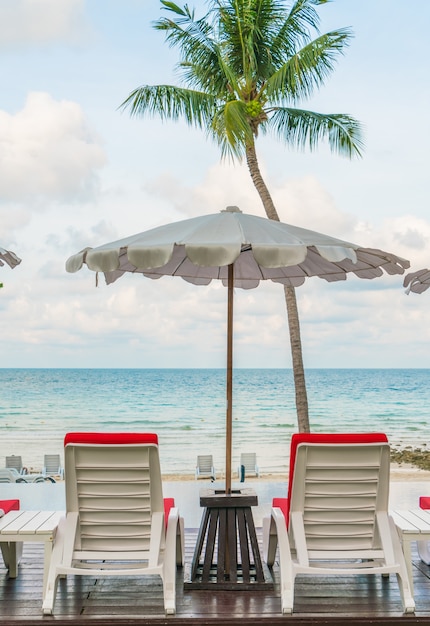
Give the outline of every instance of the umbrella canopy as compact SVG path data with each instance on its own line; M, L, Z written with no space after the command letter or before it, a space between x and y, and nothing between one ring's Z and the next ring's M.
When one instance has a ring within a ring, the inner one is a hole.
M227 363L226 470L226 493L231 493L232 403L232 355L233 287L248 289L257 287L261 280L269 280L293 287L301 286L308 277L317 276L330 282L344 280L349 272L361 278L372 279L383 275L384 271L389 274L403 274L410 262L395 255L375 249L363 247L319 233L264 218L242 213L237 207L228 207L227 210L161 226L96 248L86 248L68 259L66 266L67 272L77 272L85 264L93 271L104 273L108 285L127 272L139 273L151 278L159 278L164 275L179 276L195 285L207 285L214 279L220 279L228 288Z
M12 269L21 263L21 259L13 252L0 247L0 266L4 266L4 263L7 263Z
M405 293L409 294L411 291L418 294L422 293L430 287L430 269L423 269L413 272L414 273L409 273L405 276L403 286L407 288Z

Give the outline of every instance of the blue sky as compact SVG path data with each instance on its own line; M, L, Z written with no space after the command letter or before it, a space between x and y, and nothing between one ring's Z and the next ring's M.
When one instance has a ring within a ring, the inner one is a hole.
M65 259L87 245L94 246L167 222L218 211L233 203L248 213L264 215L245 166L221 163L218 149L202 133L178 123L146 119L135 120L117 109L132 89L140 85L179 81L173 70L178 58L151 24L161 13L157 0L2 0L0 7L0 228L0 245L16 252L23 260L17 269L1 268L0 311L4 367L225 367L225 290L218 283L201 289L174 279L149 280L129 275L111 286L95 286L95 276L86 269L72 276L64 270ZM350 161L331 154L324 145L314 154L293 152L270 137L259 138L257 147L260 163L282 220L371 247L379 247L409 259L414 270L430 266L430 222L428 186L430 125L430 87L427 44L430 21L430 4L382 0L335 0L319 9L322 31L350 25L356 36L325 87L304 106L321 112L347 112L364 123L366 148L362 159ZM430 367L428 309L428 294L405 296L400 276L367 281L350 278L343 284L330 284L313 278L298 290L305 367ZM237 290L235 316L235 365L239 367L291 367L283 289L270 283L248 293ZM203 0L188 3L203 10Z

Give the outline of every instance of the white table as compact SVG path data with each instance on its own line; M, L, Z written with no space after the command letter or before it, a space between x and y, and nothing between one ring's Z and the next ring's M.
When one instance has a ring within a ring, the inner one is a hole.
M0 518L0 545L6 567L9 569L9 578L16 578L18 575L18 566L22 550L22 543L26 541L29 542L44 542L44 565L43 594L45 590L55 535L60 519L64 516L64 512L60 511L27 511L20 510L16 511L11 511Z
M409 510L401 510L389 511L395 523L403 547L411 588L413 594L412 558L411 555L411 541L424 542L430 541L430 511L419 509ZM418 551L420 552L420 546Z

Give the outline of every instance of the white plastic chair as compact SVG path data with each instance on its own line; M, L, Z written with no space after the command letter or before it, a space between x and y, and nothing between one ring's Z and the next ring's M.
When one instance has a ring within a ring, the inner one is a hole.
M62 480L64 477L64 469L61 464L60 455L58 454L44 454L44 463L42 471L42 476L59 476Z
M195 474L195 479L207 478L216 479L216 474L215 469L213 463L213 455L198 455L197 460Z
M27 482L24 476L19 473L15 468L0 468L0 483L18 483L22 482L23 483Z
M241 472L242 466L244 467L245 477L250 475L259 477L259 468L257 462L257 456L255 452L251 452L249 453L241 453L240 459L240 463L238 469L238 477L241 477Z
M281 610L285 615L293 612L295 579L298 574L329 575L397 574L404 612L413 613L415 609L405 561L397 531L388 511L390 450L386 435L376 433L351 435L297 434L292 437L290 463L289 498L274 498L271 515L263 520L263 554L269 567L273 565L278 545L281 583Z
M53 614L58 577L71 574L104 577L160 575L163 585L165 614L174 614L176 610L176 566L184 563L184 523L172 499L163 500L157 434L111 433L69 433L65 438L65 466L66 516L59 525L53 549L46 590L43 601L43 614Z
M19 472L18 473L22 475L27 473L27 470L24 466L23 468L22 457L18 455L9 455L11 456L6 456L6 468L11 469L15 469Z

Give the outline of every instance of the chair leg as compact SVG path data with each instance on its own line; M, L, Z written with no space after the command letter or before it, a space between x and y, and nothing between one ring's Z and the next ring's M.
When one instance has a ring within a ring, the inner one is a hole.
M61 564L63 557L65 534L66 518L63 518L60 522L56 532L55 541L52 551L49 568L46 579L43 598L42 612L47 615L52 615L53 613L56 596L59 575L57 573L57 567Z
M273 521L271 516L263 517L263 557L268 566L272 567L274 563L278 544L275 525Z
M430 565L430 556L429 543L428 541L420 540L422 541L417 541L417 545L419 557L420 557L421 561L427 565Z
M396 562L400 564L400 569L397 573L397 577L403 606L404 613L415 613L415 602L413 596L413 584L409 574L401 544L393 519L390 516L389 520L390 526L390 532L392 540L394 555Z

